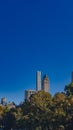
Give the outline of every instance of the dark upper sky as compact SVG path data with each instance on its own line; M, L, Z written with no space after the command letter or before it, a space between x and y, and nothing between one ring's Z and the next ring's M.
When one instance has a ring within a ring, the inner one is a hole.
M73 1L71 0L37 0L38 1L32 0L20 0L22 1L16 0L10 0L6 1L4 0L0 1L0 99L2 96L6 96L8 100L13 100L17 103L23 100L24 98L24 90L27 89L35 89L35 82L36 84L35 75L37 70L41 70L43 76L46 72L48 74L50 81L50 89L52 94L58 91L63 91L64 89L65 84L69 83L70 82L71 74L70 76L72 69L73 71Z

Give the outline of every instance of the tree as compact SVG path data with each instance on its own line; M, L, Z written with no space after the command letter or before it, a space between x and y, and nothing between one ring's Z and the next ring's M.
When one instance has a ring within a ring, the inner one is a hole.
M66 99L66 97L64 93L61 93L59 92L55 94L53 98L53 102L52 111L53 112L52 117L52 129L58 130L63 128L60 127L63 126L64 129L64 124L66 116L63 105L64 105L64 103Z
M48 93L43 91L40 91L35 94L31 96L30 101L25 102L22 109L23 109L24 113L24 117L25 127L27 130L42 130L46 129L44 130L49 130L50 115L49 117L50 113L51 114L50 110L51 112L52 98L51 94Z
M3 115L5 107L4 106L0 106L0 128L4 127L3 126Z
M68 85L66 85L64 90L67 96L69 96L73 95L73 82L72 82Z
M10 110L8 111L3 114L3 122L4 130L11 130L12 127L14 130L16 122L15 115L13 114L13 110Z

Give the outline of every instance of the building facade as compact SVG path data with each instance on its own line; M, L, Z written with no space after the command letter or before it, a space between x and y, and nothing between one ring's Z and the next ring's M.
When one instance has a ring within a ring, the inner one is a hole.
M47 75L45 75L42 80L42 90L46 92L49 92L50 84L49 80Z
M41 73L42 72L38 71L36 73L36 90L25 90L25 100L29 100L30 101L31 94L32 95L36 93L36 92L41 91L49 92L50 84L49 80L47 75L44 76L42 80L41 79Z
M73 72L72 70L71 81L72 83L73 81Z
M40 91L41 89L41 73L42 72L38 71L36 73L36 91Z
M6 98L4 97L2 98L1 99L1 103L2 105L6 105Z
M31 95L32 95L36 93L36 91L34 90L25 90L25 100L28 100L29 102Z

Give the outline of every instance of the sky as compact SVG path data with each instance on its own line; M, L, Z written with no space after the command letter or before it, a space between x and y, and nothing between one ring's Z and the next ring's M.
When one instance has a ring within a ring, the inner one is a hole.
M64 90L65 85L70 83L71 81L71 73L73 70L73 1L71 0L30 0L3 0L1 1L0 2L0 99L1 97L5 97L7 98L7 102L9 101L13 101L18 104L19 103L24 100L24 91L27 89L35 89L36 87L36 71L39 70L42 72L42 78L44 74L47 74L49 78L50 82L50 93L53 95L57 92L65 91Z

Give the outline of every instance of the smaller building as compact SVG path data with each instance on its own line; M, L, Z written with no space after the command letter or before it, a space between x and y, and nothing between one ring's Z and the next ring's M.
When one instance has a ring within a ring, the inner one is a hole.
M9 102L7 105L7 106L9 109L16 108L16 106L13 102Z
M31 95L32 95L36 93L36 91L34 90L25 90L25 100L28 100L29 102Z
M6 98L4 97L2 98L1 99L1 103L2 105L6 105Z

